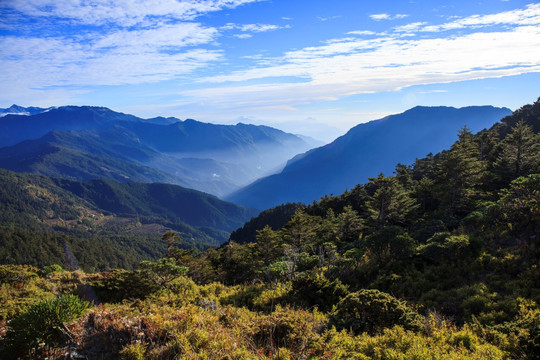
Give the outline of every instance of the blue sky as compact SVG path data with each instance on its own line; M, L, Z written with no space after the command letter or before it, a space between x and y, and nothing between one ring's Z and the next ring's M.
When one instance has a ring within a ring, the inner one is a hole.
M459 1L415 0L408 1L312 0L150 0L1 0L0 5L0 107L7 107L14 103L25 106L98 105L143 117L170 116L224 124L243 122L267 125L328 140L359 123L400 112L417 105L437 105L460 106L489 104L513 109L536 100L540 92L540 2L515 0Z

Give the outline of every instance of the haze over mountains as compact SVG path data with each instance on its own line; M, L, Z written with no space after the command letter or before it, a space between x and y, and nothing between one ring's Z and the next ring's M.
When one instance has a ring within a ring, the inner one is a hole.
M27 172L82 181L98 178L104 178L127 182L163 182L175 184L220 196L227 194L265 175L276 171L291 157L319 144L306 138L286 133L270 127L241 124L233 125L214 125L191 120L181 121L174 118L156 118L144 120L131 115L119 113L102 107L72 106L44 109L23 108L13 105L3 113L18 111L21 115L7 114L0 119L0 167L14 171Z
M69 106L54 108L24 108L14 105L2 112L18 112L24 116L11 114L3 116L0 121L0 167L13 171L34 173L80 181L102 178L124 182L171 183L217 195L235 203L261 210L287 202L311 202L327 194L338 194L380 173L391 174L397 163L412 164L416 158L448 148L456 138L458 130L465 125L475 132L487 127L511 113L510 109L487 106L468 107L459 109L448 107L416 107L400 114L356 126L347 133L330 144L304 152L316 145L311 139L286 133L269 127L239 124L233 126L208 124L189 119L184 121L161 117L143 120L135 116L116 112L103 107ZM279 167L289 160L281 172Z
M376 121L358 125L332 143L309 151L290 160L287 165L280 173L263 178L227 197L229 201L263 210L287 202L301 202L310 203L327 194L340 194L358 184L367 182L368 177L374 177L381 173L391 175L397 163L412 164L416 159L449 147L457 138L457 131L465 125L474 132L491 126L503 117L512 114L511 109L488 106L467 107L458 109L451 107L424 107L418 106L400 114L392 115Z

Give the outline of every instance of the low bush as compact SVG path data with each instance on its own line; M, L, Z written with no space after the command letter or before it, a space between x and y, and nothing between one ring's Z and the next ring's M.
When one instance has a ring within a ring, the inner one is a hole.
M89 306L88 302L80 300L76 295L64 295L55 299L45 300L31 307L26 311L9 322L9 328L2 342L3 353L8 356L15 357L24 354L30 354L38 352L42 344L49 347L57 345L65 340L70 335L64 323L72 320L77 317Z
M396 325L400 325L407 329L414 330L421 330L423 318L404 302L386 293L376 290L365 289L348 295L339 302L331 316L331 325L335 325L339 329L346 329L358 334L365 332L372 334L380 333L384 328L390 328Z

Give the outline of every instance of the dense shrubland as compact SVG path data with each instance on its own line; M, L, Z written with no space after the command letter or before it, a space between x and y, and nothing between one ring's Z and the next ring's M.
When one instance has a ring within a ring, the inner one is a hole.
M460 131L458 140L449 150L418 160L410 166L397 164L394 176L381 175L338 196L327 196L308 206L289 205L263 213L266 220L254 219L237 233L242 243L231 241L220 248L197 252L174 246L180 240L171 233L163 235L165 254L161 260L143 262L138 270L116 270L104 273L62 272L56 266L41 270L30 266L0 265L2 336L2 353L17 356L60 358L66 354L91 358L154 359L192 358L229 359L532 359L540 358L540 153L539 149L540 103L525 106L490 129L474 135L465 128ZM100 304L62 320L61 332L46 322L44 336L13 355L13 338L29 313L71 294Z

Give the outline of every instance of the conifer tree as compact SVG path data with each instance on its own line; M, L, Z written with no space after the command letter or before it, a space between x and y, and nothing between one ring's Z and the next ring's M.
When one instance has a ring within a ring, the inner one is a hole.
M539 148L538 143L538 136L534 134L531 128L523 121L519 121L509 134L506 136L501 145L501 150L494 166L494 169L503 182L506 183L520 176L526 175L532 171L538 169L538 163L540 159L538 152Z
M373 194L368 202L372 220L379 229L388 224L404 224L408 216L418 208L417 202L413 199L395 177L385 177L382 173L376 178L369 178L370 182L366 186L372 190Z
M467 208L470 199L479 195L479 187L482 178L485 173L485 162L480 159L480 152L478 146L474 140L474 136L467 127L463 127L459 132L459 140L453 144L450 150L444 153L442 161L438 165L437 172L437 176L439 187L439 197L442 201L446 214L452 216L458 212Z

